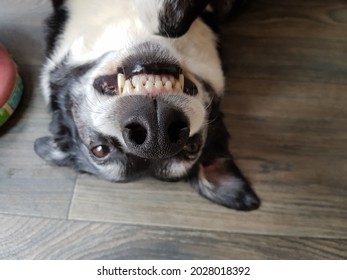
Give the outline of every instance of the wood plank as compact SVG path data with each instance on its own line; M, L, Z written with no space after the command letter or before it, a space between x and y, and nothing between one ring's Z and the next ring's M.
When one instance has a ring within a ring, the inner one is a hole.
M347 85L333 84L328 84L313 82L296 82L268 79L255 79L247 78L243 79L235 78L227 78L226 82L227 86L222 104L222 108L223 112L243 117L263 119L265 118L286 119L290 119L300 121L313 121L318 120L324 124L334 125L336 121L344 125L346 121L347 113L345 107L347 103ZM336 129L336 133L341 132Z
M231 77L299 81L311 81L346 84L347 68L346 54L347 50L347 31L345 27L347 20L347 10L345 1L294 1L288 2L272 0L270 1L252 1L250 8L232 23L225 25L222 31L221 43L223 55L223 62L227 69L227 76Z
M284 235L308 237L334 237L338 238L345 237L347 226L347 208L345 204L346 193L343 189L333 193L330 186L298 184L294 185L286 183L285 179L272 180L272 174L261 180L256 175L252 177L258 193L262 199L262 205L260 210L245 213L232 210L213 204L201 197L185 183L166 183L157 181L153 179L145 179L127 184L106 182L87 175L79 175L71 207L70 219L78 220L153 225L201 229L213 231L218 230L239 233L247 233L277 235Z
M77 174L74 171L64 168L49 165L36 155L33 148L34 140L38 137L44 136L48 134L49 117L47 111L46 106L40 93L35 87L36 80L38 76L38 68L31 67L27 71L22 69L21 73L23 77L25 85L25 91L19 107L15 113L1 129L0 134L0 213L7 213L33 215L52 217L66 217L68 212L74 186Z
M267 236L240 234L233 234L222 232L210 232L194 230L104 223L81 222L5 215L0 215L0 259L346 259L347 245L347 240Z
M298 83L283 81L261 80L244 80L232 79L233 89L228 91L222 104L223 109L226 113L225 120L232 135L231 148L234 154L241 162L245 171L256 181L260 180L269 182L269 177L275 182L290 185L324 185L326 189L346 199L346 192L344 176L347 171L347 151L346 147L347 135L345 128L347 124L347 98L344 93L347 89L345 85Z

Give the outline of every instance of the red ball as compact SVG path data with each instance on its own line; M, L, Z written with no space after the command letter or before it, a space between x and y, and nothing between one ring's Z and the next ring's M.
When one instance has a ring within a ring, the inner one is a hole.
M22 81L17 72L17 67L15 63L9 54L4 47L0 43L0 126L3 125L12 114L17 107L21 97L23 89Z

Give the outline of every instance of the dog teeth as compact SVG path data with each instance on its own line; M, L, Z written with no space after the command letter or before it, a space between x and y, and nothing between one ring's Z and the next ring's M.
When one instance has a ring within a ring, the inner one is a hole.
M148 80L145 85L145 90L146 88L147 92L152 92L154 87L154 86L153 82L152 82Z
M156 80L154 85L157 90L162 90L163 86L163 84L161 80Z
M185 75L181 74L179 76L179 82L183 91L184 88L184 76Z
M139 94L155 96L159 94L172 93L172 92L179 93L183 92L184 84L184 75L180 74L178 81L174 76L170 75L152 75L142 74L136 75L131 78L126 80L124 74L119 73L117 77L118 91L121 94Z
M119 92L123 92L124 87L125 83L125 78L124 74L119 73L117 77L118 90Z
M139 82L140 78L139 75L136 75L132 77L131 81L133 85L135 85Z
M173 88L172 90L172 85L171 80L170 82L169 80L165 82L165 90L168 92L172 92Z
M161 76L157 75L155 75L155 82L160 81L161 81Z
M133 88L131 83L130 80L127 80L126 79L124 88L123 93L125 93L132 94L133 92Z
M161 80L162 80L163 85L166 84L167 81L169 80L167 76L163 76Z
M153 75L149 75L148 77L148 81L152 83L153 85L155 81L155 77Z
M145 76L147 75L141 75L139 78L139 82L143 85L147 82L148 78L148 77Z
M144 86L141 82L137 84L135 88L135 93L138 94L142 94L146 93L146 91Z
M175 84L174 88L175 92L178 92L182 90L184 88L182 88L180 83L179 82Z

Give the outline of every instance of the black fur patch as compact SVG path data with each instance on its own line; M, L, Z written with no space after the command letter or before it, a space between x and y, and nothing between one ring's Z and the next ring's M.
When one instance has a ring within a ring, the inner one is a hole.
M65 2L65 0L51 0L53 7L56 9L60 8Z
M210 27L213 32L219 34L220 32L220 30L217 18L216 17L215 13L206 11L202 13L200 17L204 23Z
M193 22L202 12L210 1L211 0L193 0L189 1L183 0L166 0L163 5L162 9L159 13L159 33L161 36L174 38L179 37L185 34L188 30Z
M64 8L63 4L66 2L63 0L53 0L52 3L54 10L53 14L45 21L46 45L46 55L49 56L53 50L58 38L62 33L65 26L65 24L68 18L68 11Z
M199 17L215 32L219 34L219 22L223 21L240 13L250 1L246 0L192 0L188 1L184 0L165 0L163 7L159 14L159 35L166 37L170 37L175 38L184 35L189 29L194 20ZM209 3L211 5L213 12L204 10Z

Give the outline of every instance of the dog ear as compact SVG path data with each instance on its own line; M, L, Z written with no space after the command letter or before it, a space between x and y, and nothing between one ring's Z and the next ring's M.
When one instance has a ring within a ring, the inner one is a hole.
M46 137L39 138L35 141L34 146L35 152L42 158L47 161L61 166L72 166L72 159L70 154L62 150L54 140L53 137L48 136Z
M235 163L228 149L228 143L229 135L223 122L222 115L216 105L210 114L211 123L209 127L206 143L199 162L194 168L189 178L192 185L201 195L214 202L221 205L239 210L252 210L258 208L260 204L260 200L254 192L246 178L243 175Z
M95 174L97 174L97 171L82 151L81 146L77 143L81 143L71 118L70 123L63 123L67 121L67 117L63 118L56 110L53 114L52 121L50 125L50 130L54 136L48 136L36 139L34 146L34 150L40 157L49 162L57 165L70 167L79 172L85 172ZM60 116L59 120L56 119Z
M218 204L231 208L239 210L253 210L258 208L260 204L260 200L254 192L245 178L241 173L231 157L216 158L211 161L201 163L198 167L198 172L189 179L192 185L201 195Z
M57 86L55 87L51 85L51 89L56 90L50 97L50 110L52 114L52 119L50 125L50 131L52 136L43 137L36 140L34 146L35 151L40 157L49 162L56 164L56 165L74 167L75 165L74 155L76 152L74 140L77 136L77 130L74 123L70 109L70 98L63 89Z

